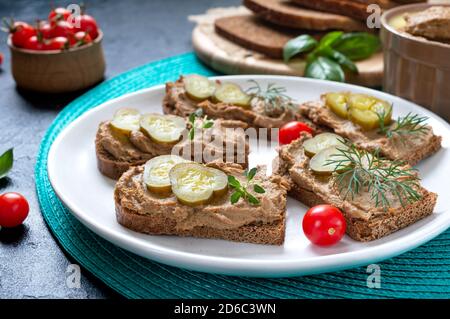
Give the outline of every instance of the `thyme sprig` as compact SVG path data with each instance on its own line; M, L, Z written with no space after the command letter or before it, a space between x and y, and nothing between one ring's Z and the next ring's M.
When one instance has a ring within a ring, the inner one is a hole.
M255 80L252 79L248 81L254 85L246 90L246 93L252 97L252 98L263 102L264 108L266 114L272 114L278 112L284 112L288 108L294 108L291 97L286 94L286 87L278 86L274 83L268 83L265 89Z
M398 118L394 125L390 126L385 126L385 119L386 115L383 111L383 113L377 113L379 120L379 125L380 129L379 132L389 138L389 139L395 136L400 136L402 139L405 135L416 134L424 134L428 131L428 127L425 123L429 118L425 116L420 116L417 114L408 113L406 116Z
M210 119L208 119L207 115L203 116L203 110L199 108L194 112L190 114L188 119L191 125L191 129L189 131L188 135L191 141L192 140L193 140L195 136L195 131L200 128L202 129L206 129L210 128L214 125L214 121ZM197 118L201 118L203 117L203 122L201 126L199 127L196 126L196 120Z
M353 143L347 148L338 149L338 154L332 156L333 158L327 161L326 165L335 165L335 183L341 196L345 199L349 198L354 199L354 197L364 191L369 192L371 198L375 203L375 207L382 207L385 212L392 204L389 194L398 199L402 207L421 199L421 195L418 191L419 185L419 180L416 169L405 165L403 161L389 161L380 157L378 150L372 153L358 149Z
M260 201L248 191L248 188L252 186L254 191L260 194L265 193L265 190L259 185L253 182L252 181L257 171L257 167L251 169L244 172L247 181L243 186L240 181L230 174L228 177L228 185L235 190L231 196L230 203L234 204L238 202L240 198L243 198L253 205L259 205Z

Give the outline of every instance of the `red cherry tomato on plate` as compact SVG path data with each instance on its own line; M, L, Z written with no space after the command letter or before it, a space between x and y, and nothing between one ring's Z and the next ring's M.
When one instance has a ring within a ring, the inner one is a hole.
M341 211L337 208L331 205L324 205L315 206L309 209L304 216L302 224L303 230L307 238L314 244L321 246L328 246L333 245L340 241L344 235L346 230L346 221Z
M51 39L50 39L46 42L45 46L45 50L61 50L68 49L69 45L69 41L68 38L64 37L56 37Z
M77 31L70 39L70 46L73 47L78 47L92 42L92 39L89 34L83 31Z
M35 36L30 37L25 43L23 47L26 49L31 50L40 51L45 50L45 43L35 35Z
M8 25L9 31L11 35L11 39L14 46L19 47L24 47L28 39L33 36L36 35L36 29L30 25L24 22L10 22L12 23Z
M74 24L76 27L77 31L83 31L87 32L90 36L92 40L95 40L98 36L98 26L96 21L92 16L85 14L84 14L77 16L74 20Z
M54 38L57 37L66 37L68 38L72 36L75 32L75 30L73 26L69 22L61 20L61 21L56 22L56 24L52 27L50 35Z
M0 197L0 227L15 227L21 225L28 215L29 211L29 205L27 201L21 194L13 192L1 194Z
M312 134L313 130L306 124L301 122L295 121L291 121L282 126L279 131L279 143L283 145L291 143L294 140L300 137L300 133L302 132L306 132Z
M58 7L50 11L49 16L48 14L48 19L52 24L62 20L66 21L70 16L71 15L71 11L67 10L68 9L62 7Z

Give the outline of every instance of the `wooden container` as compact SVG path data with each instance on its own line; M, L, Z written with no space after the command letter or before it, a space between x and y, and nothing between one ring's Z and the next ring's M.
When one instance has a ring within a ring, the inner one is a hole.
M382 17L381 38L383 42L385 67L384 68L383 88L385 91L412 101L429 109L443 118L450 122L450 44L432 41L410 35L393 27L393 21L406 12L414 12L426 10L432 4L414 4L394 8L385 12ZM441 6L450 6L449 4L434 4Z
M11 36L8 40L8 45L11 52L11 60L12 74L18 86L25 89L45 93L62 93L80 90L96 84L103 79L105 71L105 61L101 42L104 34L100 31L98 37L91 43L82 47L70 49L65 51L35 51L18 48L12 45Z

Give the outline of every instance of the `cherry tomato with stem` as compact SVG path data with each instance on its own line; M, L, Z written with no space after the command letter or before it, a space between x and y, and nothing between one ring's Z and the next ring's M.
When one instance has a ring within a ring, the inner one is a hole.
M313 130L306 124L298 121L291 121L282 126L279 131L279 143L283 145L291 143L294 140L300 137L301 132L306 132L310 134L313 134Z
M12 18L9 23L4 19L3 21L5 25L5 30L9 32L11 35L12 44L17 47L23 47L29 38L37 34L36 29L32 26L24 22L17 21L16 23Z
M53 37L52 34L52 28L51 24L45 21L39 21L38 24L37 32L41 34L42 38L47 39L49 39Z
M65 21L58 21L52 28L50 33L52 38L59 37L65 37L69 38L75 33L75 29L74 28L69 22Z
M302 226L305 235L312 243L321 246L328 246L333 245L340 241L344 235L346 230L346 221L341 211L337 208L331 205L322 204L324 205L318 205L311 208L307 211L303 219Z
M69 39L70 41L70 46L73 47L77 47L85 45L92 42L92 39L89 34L83 31L78 31Z
M64 37L54 37L56 38L49 39L45 44L45 50L64 50L69 48L69 42L68 38Z
M0 195L0 226L9 228L10 227L15 227L21 225L28 215L29 211L29 205L27 201L24 196L18 193L11 192Z
M35 35L27 39L27 40L24 45L23 48L30 50L40 51L45 50L45 44L42 38L39 37Z
M98 26L96 21L92 16L85 14L84 14L77 16L74 20L74 24L76 27L77 31L82 31L87 32L90 36L92 40L95 40L98 36L99 32L98 31Z
M49 21L53 24L54 24L58 21L62 21L60 20L66 21L71 15L71 11L70 11L67 9L62 7L58 7L50 11L49 15L48 16L48 21Z

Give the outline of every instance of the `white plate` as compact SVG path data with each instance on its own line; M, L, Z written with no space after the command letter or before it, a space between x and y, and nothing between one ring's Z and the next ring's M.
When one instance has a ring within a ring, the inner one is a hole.
M394 256L416 247L446 230L450 224L450 197L448 191L450 176L450 125L430 111L404 100L375 90L345 84L294 77L272 76L250 76L263 84L274 82L287 88L287 94L300 102L317 99L324 92L344 90L371 94L394 103L394 116L404 115L410 111L427 116L436 134L443 136L443 148L436 154L420 163L419 167L424 187L439 194L434 214L404 229L377 241L362 244L346 237L337 245L329 248L321 248L310 244L301 230L301 219L307 208L293 199L289 199L286 237L284 245L279 247L214 240L145 235L124 228L116 222L113 199L114 181L103 176L97 171L94 144L95 135L99 123L112 117L116 110L123 107L133 107L145 112L161 112L161 103L165 87L159 86L135 92L107 102L85 113L65 128L54 141L48 157L48 172L51 183L58 196L80 221L94 232L118 246L150 259L174 266L206 272L236 275L267 277L281 277L333 271L371 263ZM253 150L249 165L261 164L261 158L265 158L266 164L275 155L275 151L265 149ZM229 76L218 78L234 81L246 87L249 76Z

